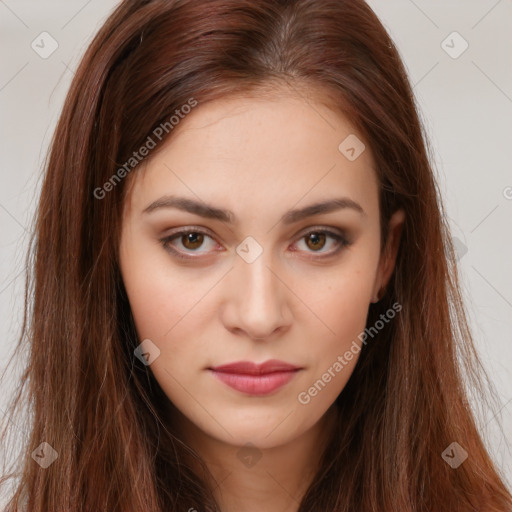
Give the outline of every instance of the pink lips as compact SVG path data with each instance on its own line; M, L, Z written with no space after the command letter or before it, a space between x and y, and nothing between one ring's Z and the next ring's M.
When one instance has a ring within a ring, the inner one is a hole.
M289 364L278 360L269 360L263 363L259 364L248 361L242 361L214 367L208 369L220 380L232 388L241 392L253 395L265 395L270 393L285 385L301 368Z

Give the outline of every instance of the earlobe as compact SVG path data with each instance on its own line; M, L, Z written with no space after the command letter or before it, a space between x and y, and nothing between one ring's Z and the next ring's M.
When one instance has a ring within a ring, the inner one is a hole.
M388 230L388 239L380 260L378 274L376 279L374 292L371 302L376 303L380 301L385 294L386 288L393 272L400 243L402 231L405 220L405 211L401 209L393 213L389 221Z
M380 301L383 297L385 295L386 289L383 285L376 294L375 293L371 301L372 303L376 303Z

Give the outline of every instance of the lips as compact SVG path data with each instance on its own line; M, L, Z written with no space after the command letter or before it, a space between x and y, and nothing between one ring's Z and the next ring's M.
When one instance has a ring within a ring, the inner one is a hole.
M248 361L241 361L208 368L217 378L230 387L240 392L252 395L265 395L277 390L290 381L293 377L301 368L279 360L270 360L260 364Z
M299 368L293 365L277 360L269 360L260 364L247 361L241 361L213 367L211 369L218 372L235 374L258 375L262 375L276 372L291 371L298 370Z

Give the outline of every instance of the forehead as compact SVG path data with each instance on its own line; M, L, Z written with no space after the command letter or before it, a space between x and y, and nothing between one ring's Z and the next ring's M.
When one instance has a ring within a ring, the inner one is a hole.
M246 96L228 97L200 104L181 120L163 146L144 166L141 171L134 174L134 201L140 209L156 199L155 194L186 193L211 203L228 203L235 212L242 205L257 212L265 204L292 206L303 198L304 205L329 194L333 196L346 195L360 202L364 202L370 210L376 205L378 190L373 158L370 149L347 118L313 98L287 92L268 97ZM345 140L359 152L364 148L357 158L347 158Z

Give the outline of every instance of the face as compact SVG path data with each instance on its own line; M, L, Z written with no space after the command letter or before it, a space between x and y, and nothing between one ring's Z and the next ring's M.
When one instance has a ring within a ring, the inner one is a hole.
M164 392L190 425L214 439L239 446L249 442L261 448L284 444L307 432L324 416L350 377L359 355L354 349L352 360L344 357L365 328L369 304L390 276L394 262L394 251L381 254L377 179L370 148L354 145L355 137L362 138L346 119L319 103L310 103L289 94L270 99L234 98L218 100L198 106L181 122L163 148L133 175L125 205L120 250L121 270L140 341L157 357L149 366ZM391 234L402 218L395 216L391 222ZM254 363L225 368L218 367L239 362Z

